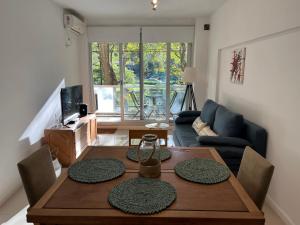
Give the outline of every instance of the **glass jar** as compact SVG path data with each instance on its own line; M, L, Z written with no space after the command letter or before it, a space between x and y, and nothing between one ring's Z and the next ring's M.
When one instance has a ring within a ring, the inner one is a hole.
M155 178L160 176L161 170L160 148L158 136L154 134L145 134L139 144L138 148L137 153L139 164L139 172L140 176L150 178Z

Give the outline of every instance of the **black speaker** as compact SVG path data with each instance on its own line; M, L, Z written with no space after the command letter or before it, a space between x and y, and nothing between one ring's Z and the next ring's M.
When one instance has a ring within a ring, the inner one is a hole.
M84 103L80 104L79 110L80 116L81 117L87 116L88 112L86 111L88 111L87 106L87 104L82 104Z
M210 24L204 24L204 30L210 30Z

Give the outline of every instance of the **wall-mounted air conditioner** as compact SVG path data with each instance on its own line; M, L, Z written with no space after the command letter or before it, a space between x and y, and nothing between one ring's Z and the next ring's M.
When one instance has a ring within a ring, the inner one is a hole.
M69 29L78 34L84 34L86 29L86 24L79 19L79 18L74 15L70 14L65 14L64 17L64 24L65 28Z

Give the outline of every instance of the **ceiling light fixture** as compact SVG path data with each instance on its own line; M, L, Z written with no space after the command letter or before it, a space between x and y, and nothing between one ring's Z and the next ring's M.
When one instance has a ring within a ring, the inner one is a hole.
M151 0L152 8L154 11L157 9L158 5L158 0Z

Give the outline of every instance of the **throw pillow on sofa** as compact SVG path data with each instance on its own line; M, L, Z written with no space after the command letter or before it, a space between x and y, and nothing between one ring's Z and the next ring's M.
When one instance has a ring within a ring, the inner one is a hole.
M219 136L212 130L211 130L209 126L204 127L199 133L199 136Z
M222 106L219 106L216 112L215 120L213 126L213 130L219 134L220 136L235 137L240 137L243 131L244 125L244 120L242 115L240 114L234 113L230 111L226 108Z
M195 130L198 135L199 135L200 132L203 128L207 126L207 124L202 121L200 117L197 117L193 123L192 126L194 130Z
M216 111L219 106L218 104L213 101L209 99L208 99L203 106L200 116L201 120L206 123L211 127L212 127L213 123L214 123Z

